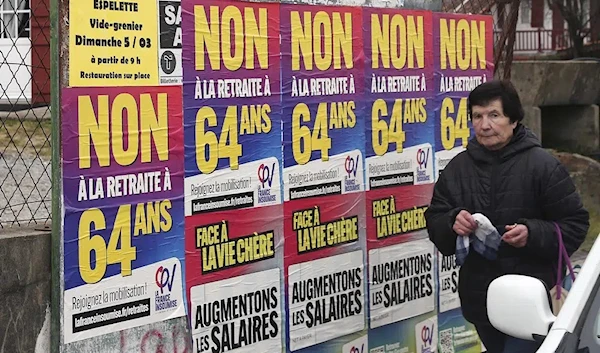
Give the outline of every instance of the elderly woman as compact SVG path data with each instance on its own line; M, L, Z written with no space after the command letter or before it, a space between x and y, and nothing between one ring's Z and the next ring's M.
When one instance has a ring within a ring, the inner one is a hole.
M567 251L570 255L576 251L585 239L589 226L589 214L584 208L574 185L567 171L559 161L541 147L540 142L530 130L521 124L524 114L518 94L509 81L488 81L475 88L470 94L468 100L469 113L476 136L470 140L465 151L453 158L441 174L435 186L430 206L425 214L430 239L444 256L455 254L457 247L457 237L469 237L479 227L472 214L487 218L495 231L497 241L493 256L485 256L487 252L469 251L460 270L459 289L463 316L475 326L482 341L489 353L516 352L535 352L539 345L535 342L509 337L494 328L487 317L486 301L488 285L496 278L505 274L521 274L536 277L543 281L550 290L555 284L558 255L558 240L553 221L559 225Z

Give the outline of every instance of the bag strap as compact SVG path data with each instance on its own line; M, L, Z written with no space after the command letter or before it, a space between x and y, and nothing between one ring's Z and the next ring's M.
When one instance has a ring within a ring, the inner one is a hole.
M560 287L562 286L562 262L563 254L562 249L563 245L562 241L562 237L559 227L557 232L558 236L558 260L557 277L555 286ZM560 299L561 295L561 290L557 290L557 299ZM555 225L556 227L556 223L554 223Z
M562 253L570 273L570 276L573 282L575 281L575 276L573 267L569 256L565 246L564 247L564 242L562 237L562 233L560 229L560 228L556 222L554 222L556 228L560 238L560 244L562 251Z
M570 276L573 282L575 281L575 277L573 268L567 251L564 245L560 228L556 222L553 222L558 236L558 249L559 253L558 264L557 277L557 281L556 285L562 286L563 275L562 272L562 261L564 257L564 259L570 272ZM557 291L557 299L560 299L561 291Z

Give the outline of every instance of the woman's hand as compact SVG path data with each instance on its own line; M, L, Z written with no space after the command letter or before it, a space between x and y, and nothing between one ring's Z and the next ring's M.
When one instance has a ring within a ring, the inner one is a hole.
M477 224L471 214L468 211L462 210L457 214L453 227L453 230L460 236L468 236L477 229Z
M502 240L516 248L520 248L526 245L529 233L528 234L528 229L525 225L519 224L514 225L509 225L505 226L506 232L502 235Z

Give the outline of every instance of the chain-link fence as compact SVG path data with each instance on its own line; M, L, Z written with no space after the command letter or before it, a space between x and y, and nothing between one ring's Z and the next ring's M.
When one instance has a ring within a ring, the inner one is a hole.
M50 83L50 31L49 0L0 0L0 228L34 225L43 226L47 225L51 216L51 154Z

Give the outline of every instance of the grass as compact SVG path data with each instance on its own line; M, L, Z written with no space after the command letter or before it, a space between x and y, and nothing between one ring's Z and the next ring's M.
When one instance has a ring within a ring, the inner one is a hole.
M51 121L48 119L38 121L34 120L26 120L20 121L17 119L6 119L0 119L0 153L19 154L33 158L38 155L45 160L50 160L51 154L50 138L51 134Z

